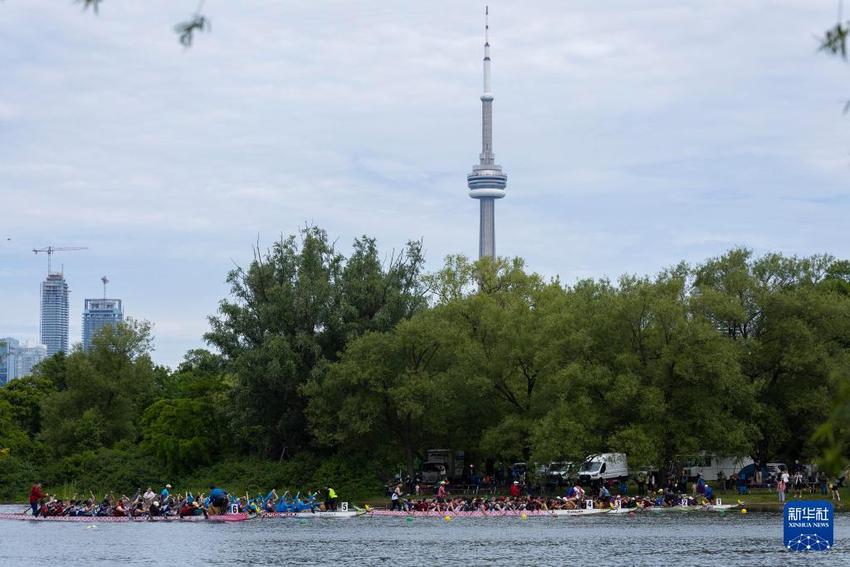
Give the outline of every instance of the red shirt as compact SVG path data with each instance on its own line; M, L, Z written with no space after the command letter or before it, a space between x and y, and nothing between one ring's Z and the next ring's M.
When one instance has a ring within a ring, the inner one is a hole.
M510 489L510 493L512 497L517 498L519 497L521 493L520 488L518 484L513 484Z
M32 486L29 498L30 505L42 499L46 496L41 490L41 487L38 485L34 485Z

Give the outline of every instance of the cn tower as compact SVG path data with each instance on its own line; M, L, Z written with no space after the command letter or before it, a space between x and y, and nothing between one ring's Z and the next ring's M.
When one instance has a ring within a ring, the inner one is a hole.
M491 66L489 36L489 8L485 6L485 37L483 67L483 93L480 98L482 102L482 148L479 164L473 166L473 171L467 177L470 198L479 200L480 206L479 258L495 256L495 200L504 198L507 176L495 162L492 145L492 108L493 96L491 86Z

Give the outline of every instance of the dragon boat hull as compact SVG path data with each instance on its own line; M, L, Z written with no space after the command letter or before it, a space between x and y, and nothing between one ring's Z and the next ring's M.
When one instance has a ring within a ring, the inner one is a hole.
M619 514L627 514L639 512L643 509L637 507L631 508L621 507L619 508L613 508L607 513L616 515Z
M353 518L367 513L364 511L350 511L320 512L312 512L308 511L296 512L286 512L264 513L258 516L263 519L276 518L293 518L316 519L346 519Z
M702 509L707 511L722 512L740 507L738 504L725 504L723 505L707 505L702 507Z
M528 517L557 517L597 515L607 513L609 509L598 508L594 509L582 509L538 510L531 511L521 510L483 511L418 511L406 512L402 511L374 510L368 511L371 516L403 517L436 517L440 518L447 517L459 518L466 517L520 517L524 515Z
M29 514L17 513L0 513L0 520L19 520L35 522L70 522L93 523L123 523L148 522L241 522L246 520L250 517L246 513L220 515L204 517L200 516L188 516L181 518L177 516L156 516L152 517L142 516L133 517L123 516L41 516L35 517Z

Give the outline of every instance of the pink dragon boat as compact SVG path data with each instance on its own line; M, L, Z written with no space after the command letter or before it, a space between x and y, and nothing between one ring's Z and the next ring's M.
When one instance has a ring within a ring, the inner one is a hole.
M248 513L227 514L204 517L200 516L188 516L181 518L177 516L156 516L152 517L142 516L133 517L125 516L41 516L35 517L29 514L19 513L0 513L0 520L19 520L35 522L71 522L94 523L117 523L140 522L241 522L249 519Z
M610 512L607 508L579 508L575 509L539 510L530 511L526 510L474 511L438 511L434 510L424 511L412 511L408 512L370 509L368 513L374 516L421 517L450 517L455 518L470 517L474 518L483 517L523 517L556 517L596 515Z

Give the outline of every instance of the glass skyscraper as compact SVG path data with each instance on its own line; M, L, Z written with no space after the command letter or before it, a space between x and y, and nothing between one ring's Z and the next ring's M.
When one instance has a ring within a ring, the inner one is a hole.
M2 338L0 341L0 385L5 384L14 379L23 377L31 374L34 367L48 356L46 347L42 345L30 346L22 346L18 340L11 338Z
M119 299L86 299L82 322L83 330L83 346L85 350L89 350L92 344L93 338L106 326L114 326L123 321L123 314L122 301Z
M41 285L41 314L40 329L41 343L47 347L47 355L51 356L59 352L68 352L69 332L69 287L62 273L50 273Z
M15 369L15 359L13 354L14 350L19 344L17 340L10 338L0 338L0 386L4 385L14 377Z

